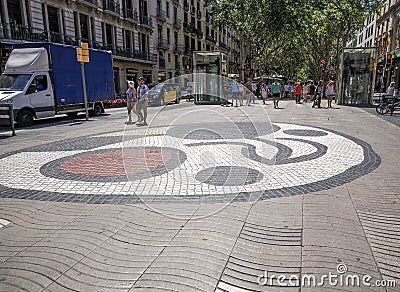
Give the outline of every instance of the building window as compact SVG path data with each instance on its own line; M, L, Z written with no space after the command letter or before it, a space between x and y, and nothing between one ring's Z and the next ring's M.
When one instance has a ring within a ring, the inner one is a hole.
M170 6L168 1L166 4L166 15L169 19L170 15Z
M58 9L55 7L47 5L48 16L48 20L49 28L50 32L53 32L60 33L59 21L58 14Z
M171 29L167 28L167 43L169 46L170 42L170 30Z
M94 17L90 17L90 22L92 34L92 42L96 42L96 28L95 21Z
M74 12L74 23L75 33L75 37L78 38L79 36L79 31L78 18L78 14L75 10Z
M158 40L162 40L162 26L160 25L158 25Z
M140 19L143 20L143 17L147 17L148 15L148 8L147 1L145 0L139 0L139 7L140 15Z
M171 60L171 55L172 54L168 53L168 61L170 64Z
M21 9L20 0L7 0L8 11L10 23L15 24L22 24L22 13Z
M131 49L131 32L129 30L125 30L125 49L130 51Z
M89 38L89 29L88 16L83 14L81 14L79 15L80 21L80 26L81 38L84 39L88 40Z
M109 48L109 46L112 46L112 26L109 24L105 24L105 42Z

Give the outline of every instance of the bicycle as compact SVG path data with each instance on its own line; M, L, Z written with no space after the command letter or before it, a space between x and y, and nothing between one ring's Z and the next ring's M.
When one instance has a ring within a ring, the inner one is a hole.
M400 108L400 98L396 96L392 99L388 100L384 97L383 101L379 104L376 107L376 112L379 114L387 114L389 111L391 116L392 115L395 110Z

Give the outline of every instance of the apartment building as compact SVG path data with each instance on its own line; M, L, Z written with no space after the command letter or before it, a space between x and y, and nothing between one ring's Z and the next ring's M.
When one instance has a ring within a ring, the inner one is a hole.
M53 42L71 45L78 45L80 41L87 42L91 48L109 50L113 52L113 62L115 89L117 95L123 93L126 88L126 80L135 80L140 75L146 78L147 83L157 82L185 74L193 73L193 60L192 53L196 50L219 50L228 54L232 70L239 54L237 43L229 29L222 27L215 30L210 25L211 16L205 2L201 0L52 0L2 0L0 6L0 48L1 66L5 65L12 43L20 42Z
M375 46L376 26L376 15L372 15L367 18L364 22L364 26L357 31L354 39L353 39L348 42L347 47L373 47Z
M376 24L376 29L375 44L378 48L378 52L377 81L383 84L386 89L388 83L395 80L397 88L400 84L400 76L399 72L400 58L400 35L399 31L400 27L399 23L400 17L400 1L394 0L384 0L384 5L377 17ZM389 52L391 61L389 66L386 57Z

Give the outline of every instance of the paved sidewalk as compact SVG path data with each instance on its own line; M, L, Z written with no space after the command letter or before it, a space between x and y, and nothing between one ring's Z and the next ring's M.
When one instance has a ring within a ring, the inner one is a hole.
M0 291L400 291L400 204L399 145L400 128L362 109L339 106L333 109L312 109L310 104L296 104L292 101L280 101L280 110L273 110L270 100L268 106L254 105L247 107L195 106L189 103L149 109L150 126L125 125L125 109L111 109L108 114L88 121L60 118L38 123L30 129L18 129L16 138L0 131Z

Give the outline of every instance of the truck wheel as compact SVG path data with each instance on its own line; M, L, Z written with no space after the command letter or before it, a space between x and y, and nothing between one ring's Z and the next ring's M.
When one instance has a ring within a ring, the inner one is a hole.
M176 98L175 103L175 104L179 104L180 102L180 98Z
M33 125L34 117L33 113L31 111L27 110L21 110L18 114L17 119L17 123L22 127L28 127L32 125Z
M96 103L94 106L94 108L91 112L91 115L94 116L100 116L102 114L103 110L103 109L100 103Z

